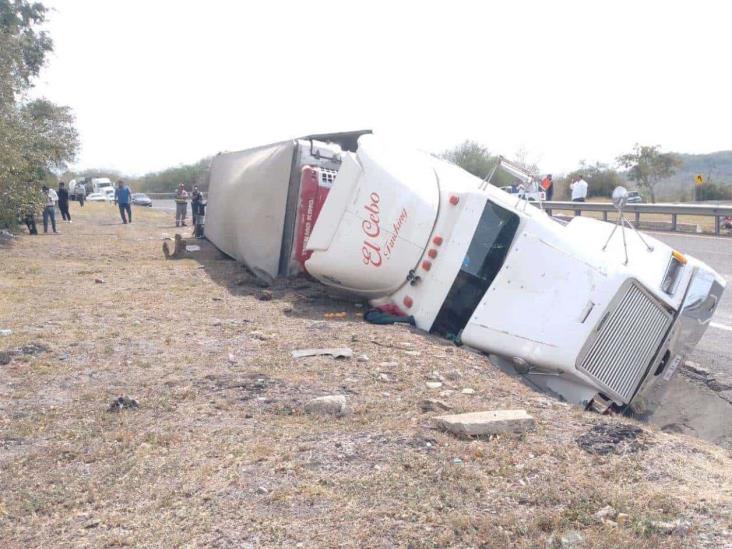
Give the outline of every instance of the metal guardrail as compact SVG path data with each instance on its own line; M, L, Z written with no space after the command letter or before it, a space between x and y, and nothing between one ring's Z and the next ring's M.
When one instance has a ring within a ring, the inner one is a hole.
M174 199L176 194L177 193L171 192L169 193L145 193L149 197L152 199ZM201 192L205 199L207 195L207 192ZM190 196L190 191L189 194Z
M671 219L671 230L676 232L678 224L678 216L712 216L715 220L715 234L719 235L721 231L721 221L724 216L732 216L732 206L701 204L654 204L639 203L635 204L626 204L622 211L627 214L633 213L635 217L635 223L639 225L642 213L651 214L669 215ZM581 215L583 211L594 212L603 212L603 221L608 221L608 213L617 211L614 205L608 202L585 202L553 201L551 202L543 202L543 207L550 216L554 210L565 211L574 211L576 215Z

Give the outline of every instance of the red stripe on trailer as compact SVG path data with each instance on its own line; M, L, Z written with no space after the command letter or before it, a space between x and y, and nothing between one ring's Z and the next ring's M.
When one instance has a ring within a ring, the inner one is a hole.
M301 175L295 246L295 259L304 266L304 262L309 258L310 254L305 249L315 221L318 190L318 181L316 169L306 165L302 170Z
M324 204L335 176L335 172L309 166L302 167L295 237L295 260L304 267L304 263L310 258L311 252L306 250L308 240L312 232L313 227Z

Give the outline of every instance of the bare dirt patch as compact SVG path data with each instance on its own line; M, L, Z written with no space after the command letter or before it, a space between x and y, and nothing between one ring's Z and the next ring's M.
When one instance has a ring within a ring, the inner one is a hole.
M691 438L642 427L651 442L638 452L591 454L580 448L575 440L603 423L638 427L631 419L609 419L583 412L533 392L495 369L483 356L404 326L374 326L362 322L363 304L304 279L274 282L263 301L261 283L208 245L180 260L163 260L161 236L175 233L171 217L159 212L135 210L133 225L120 225L114 208L100 203L74 209L74 224L61 224L61 236L22 237L0 250L0 328L12 329L12 335L0 338L0 352L43 344L45 351L13 354L0 371L0 535L5 547L85 545L89 546L352 547L536 547L578 537L586 547L719 547L732 542L732 460L729 451ZM536 420L536 430L519 435L500 435L487 440L461 440L433 428L430 418L445 411L423 406L426 400L441 401L454 413L499 409L526 409ZM325 395L345 395L350 412L342 417L307 416L303 409L308 400ZM351 347L355 358L311 357L292 359L293 349ZM594 514L608 504L630 519L614 526L597 520ZM123 394L140 406L109 414L109 404ZM653 525L683 520L690 528L664 529ZM442 387L430 389L425 382L441 378Z

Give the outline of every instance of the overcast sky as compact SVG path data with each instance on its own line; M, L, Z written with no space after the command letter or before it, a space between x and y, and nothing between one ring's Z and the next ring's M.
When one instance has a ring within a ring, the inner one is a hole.
M709 152L732 148L732 9L727 2L625 1L504 1L299 1L43 0L54 9L48 25L56 46L35 93L74 108L83 145L77 168L105 167L136 174L194 161L222 150L235 150L310 133L367 128L425 150L438 152L467 139L474 139L511 158L521 147L546 171L561 172L574 168L580 159L610 161L639 142L681 152Z

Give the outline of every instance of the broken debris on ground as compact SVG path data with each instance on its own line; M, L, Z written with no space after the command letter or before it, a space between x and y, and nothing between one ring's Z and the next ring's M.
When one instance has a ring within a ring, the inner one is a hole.
M311 349L293 350L291 354L294 359L295 359L313 356L322 356L327 355L332 356L335 358L350 358L354 355L352 349L348 348L324 348L322 349Z
M419 406L422 412L443 411L448 411L452 409L452 406L442 401L433 399L425 399L420 402Z
M629 424L603 422L595 425L586 433L578 437L576 441L580 448L592 454L600 455L633 453L645 449L647 445L645 430Z
M127 396L120 396L111 403L108 409L109 412L119 412L124 410L135 409L139 408L139 404L136 400L131 398Z

